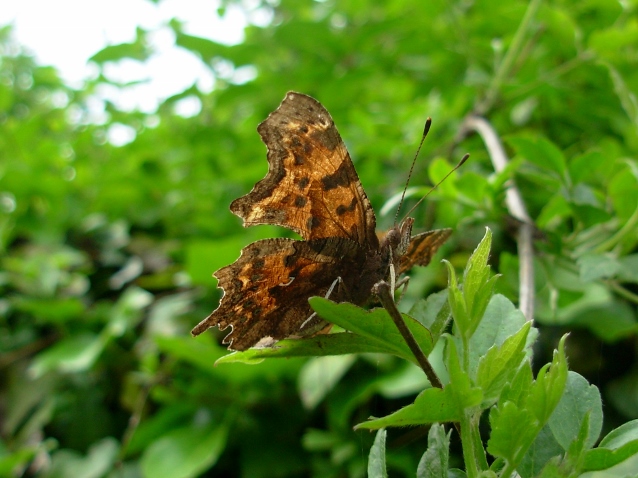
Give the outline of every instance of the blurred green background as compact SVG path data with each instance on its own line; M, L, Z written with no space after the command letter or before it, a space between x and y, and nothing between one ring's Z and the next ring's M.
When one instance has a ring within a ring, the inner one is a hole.
M53 68L39 65L16 45L8 26L0 32L0 476L87 477L172 477L211 476L272 477L363 477L372 436L351 427L371 415L382 416L411 401L424 384L419 371L393 357L370 356L268 361L254 366L235 364L213 367L214 361L226 353L217 330L193 340L188 331L217 306L220 296L211 272L237 259L241 247L259 238L290 235L286 230L263 226L247 229L228 211L229 202L245 193L267 172L266 151L255 128L291 89L316 97L330 111L346 143L383 230L392 224L394 209L384 216L378 211L403 188L425 117L433 117L433 127L411 180L417 198L469 151L473 157L416 211L416 230L451 226L456 232L430 267L414 271L405 305L447 284L439 258L443 256L461 269L488 226L494 231L492 266L502 275L497 291L518 302L518 260L513 223L504 205L504 182L514 177L536 226L536 325L542 329L534 364L545 364L560 336L567 331L570 366L602 389L606 431L638 416L638 370L636 366L636 305L638 301L638 2L605 0L495 1L255 0L223 3L247 10L266 9L274 15L268 26L248 26L243 43L229 47L185 34L177 21L171 23L177 45L199 57L217 79L212 93L202 93L194 86L162 103L155 114L123 111L108 103L106 123L90 123L88 103L101 85L127 88L100 75L79 92L62 82ZM390 431L388 461L391 476L413 476L427 442L423 429ZM479 135L459 136L465 118L478 109L492 123L512 161L505 173L496 174ZM143 29L134 43L106 47L91 60L101 68L128 58L144 64L151 54ZM135 140L117 147L106 140L111 127L130 128ZM175 113L176 105L185 98L201 102L201 111L188 119Z

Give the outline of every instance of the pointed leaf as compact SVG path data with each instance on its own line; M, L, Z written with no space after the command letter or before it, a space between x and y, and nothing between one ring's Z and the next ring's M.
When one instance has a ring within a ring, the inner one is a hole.
M381 428L377 433L369 454L368 467L368 478L387 478L386 459L385 445L387 432Z
M485 409L497 400L504 385L511 380L518 370L522 361L525 357L524 348L531 323L528 321L518 333L508 338L500 347L494 346L488 350L488 353L480 359L477 374L477 383L483 390L485 402L491 402L484 405Z
M448 478L449 452L451 430L446 434L444 425L434 424L430 429L428 435L428 447L426 451L423 455L419 463L417 470L417 478Z

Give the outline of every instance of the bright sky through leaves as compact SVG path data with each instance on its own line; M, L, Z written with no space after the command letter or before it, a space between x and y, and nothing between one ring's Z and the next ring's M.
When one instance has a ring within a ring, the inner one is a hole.
M105 88L99 93L125 109L138 108L146 112L154 111L159 101L184 90L195 83L204 91L209 91L214 85L213 75L205 65L188 51L174 46L174 36L167 24L173 17L182 22L186 33L228 44L241 42L246 21L245 13L235 8L228 8L222 21L217 14L218 1L212 0L165 0L156 5L148 0L60 0L53 2L38 0L23 0L4 3L0 9L0 25L13 24L15 39L34 54L39 64L56 66L63 78L73 86L81 87L82 80L97 75L97 68L86 61L105 46L134 41L137 27L154 32L150 37L151 46L156 53L144 64L133 61L124 61L106 66L105 73L109 79L125 82L147 80L139 86L128 88L124 91L114 88ZM188 116L189 110L182 113ZM254 22L260 19L250 18Z

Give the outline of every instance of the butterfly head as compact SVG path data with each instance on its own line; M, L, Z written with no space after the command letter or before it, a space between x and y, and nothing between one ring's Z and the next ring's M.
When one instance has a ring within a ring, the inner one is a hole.
M388 231L383 240L382 248L384 246L390 249L393 259L397 260L407 252L411 237L411 234L414 218L408 217L403 220L399 226L395 226Z

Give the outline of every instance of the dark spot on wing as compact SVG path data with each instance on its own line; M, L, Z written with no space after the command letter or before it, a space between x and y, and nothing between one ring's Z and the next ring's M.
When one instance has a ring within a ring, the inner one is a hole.
M306 205L307 201L307 198L303 197L304 196L297 195L294 203L296 207L301 208Z
M293 152L294 160L294 164L298 166L304 164L305 160L303 156L297 152L295 152L297 151Z
M349 206L346 206L342 204L337 207L336 211L338 215L342 215L346 213L347 212L351 212L355 210L357 204L357 200L354 196Z
M303 177L298 180L297 185L300 190L302 190L306 188L310 181L308 177Z
M343 161L339 167L333 174L325 176L321 178L322 186L325 192L334 189L338 187L344 187L350 185L350 180L347 173L348 161Z
M310 231L311 230L321 225L321 219L317 217L311 216L307 221L307 227Z
M305 125L302 126L298 128L298 130L299 133L306 134L308 131L309 130L307 126Z
M256 259L252 264L253 269L263 269L265 263L264 259Z

